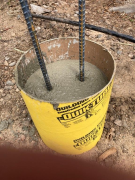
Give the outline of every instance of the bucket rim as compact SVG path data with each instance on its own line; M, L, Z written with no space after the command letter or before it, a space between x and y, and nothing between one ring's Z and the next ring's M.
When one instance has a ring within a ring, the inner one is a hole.
M42 99L38 98L37 98L33 96L29 93L25 92L21 87L18 82L18 73L17 68L23 56L29 52L31 50L35 48L33 47L29 48L28 50L23 53L16 64L15 69L15 78L16 84L19 90L23 92L25 94L32 99L42 102L47 103L54 104L52 105L56 104L60 104L75 103L79 101L81 101L87 99L92 98L96 96L106 89L112 82L114 78L116 71L116 63L111 52L103 46L100 44L94 41L92 41L87 39L84 41L88 41L93 43L97 45L102 47L103 49L103 50L107 51L110 55L112 59L114 64L114 68L113 72L111 76L111 78L107 84L99 91L95 93L94 94L89 96L85 98L78 99L78 100L62 102L60 101L56 102L52 101L46 101ZM75 39L79 40L79 38L77 37L59 37L61 38L56 38L47 40L40 43L41 44L45 43L46 42L55 41L53 40L68 39Z

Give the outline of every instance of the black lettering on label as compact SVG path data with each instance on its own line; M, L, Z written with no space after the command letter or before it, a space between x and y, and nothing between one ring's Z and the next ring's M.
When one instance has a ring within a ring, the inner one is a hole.
M72 118L75 118L76 117L74 112L71 113Z
M86 112L86 108L84 106L82 109L82 114Z
M63 117L64 120L68 120L72 118L71 114L69 112L68 114L64 114Z
M80 102L73 103L72 105L64 106L66 107L61 107L56 109L57 112L61 112L68 109L68 110L72 108L75 108L77 106L78 109L78 106L82 104L83 106L83 103L87 102L88 101L89 101L88 97L87 99L79 101Z
M79 115L82 115L83 113L83 108L79 110Z
M110 88L112 84L110 84L102 93L102 94L96 96L99 96L95 99L93 101L88 99L84 100L74 103L71 105L59 108L57 108L58 113L63 115L60 116L62 117L57 117L57 119L61 122L59 123L63 123L60 121L64 121L64 120L69 122L70 121L75 121L77 117L78 118L81 118L83 115L86 119L89 118L94 115L96 115L99 110L94 110L99 103L102 102L103 99L106 95L110 89ZM74 108L73 110L75 111L70 111L70 108ZM86 105L82 107L83 103L86 104ZM63 110L67 111L63 113ZM79 105L82 104L81 106ZM78 108L75 108L76 107Z
M88 144L93 141L97 139L97 137L100 135L101 131L102 127L103 129L104 122L106 115L105 115L101 121L97 126L96 128L95 128L90 132L84 136L78 139L73 140L73 143L74 141L75 145L73 145L73 147L78 149L79 150L80 150L82 146Z

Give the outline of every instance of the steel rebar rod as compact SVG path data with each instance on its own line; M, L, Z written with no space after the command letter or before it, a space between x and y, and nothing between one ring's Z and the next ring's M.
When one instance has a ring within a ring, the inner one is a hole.
M79 77L80 81L84 81L84 69L85 53L85 0L79 0L79 68L80 72L79 73Z
M33 22L31 13L29 9L29 6L27 0L20 0L20 4L25 18L29 32L33 43L33 47L34 46L38 61L43 75L45 82L47 90L50 90L48 91L52 90L52 88L49 78L46 67L43 57L40 47L35 31L35 28Z

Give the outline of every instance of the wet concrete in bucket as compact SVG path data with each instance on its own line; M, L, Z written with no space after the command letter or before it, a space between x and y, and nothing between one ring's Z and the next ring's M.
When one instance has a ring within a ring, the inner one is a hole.
M75 60L61 60L63 61L58 61L47 65L47 68L51 83L53 87L53 91L47 91L43 77L40 69L30 76L25 85L25 86L24 90L28 93L37 98L41 99L45 101L50 101L55 103L58 102L68 102L77 101L81 99L84 99L96 93L102 89L108 82L108 81L105 75L95 66L90 63L86 62L85 63L85 80L84 82L80 82L78 78L79 70L79 61Z

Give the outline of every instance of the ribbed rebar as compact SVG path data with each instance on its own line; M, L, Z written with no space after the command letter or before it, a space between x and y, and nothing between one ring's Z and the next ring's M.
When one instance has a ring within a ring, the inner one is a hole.
M52 90L52 88L49 78L46 67L43 57L39 43L36 35L35 28L33 22L31 13L29 9L29 6L27 0L20 0L21 7L26 21L29 32L32 39L33 45L34 46L38 61L43 75L47 89L47 90L51 91L49 90Z
M85 0L79 0L79 63L80 73L79 75L80 81L84 81L84 68L85 52Z

